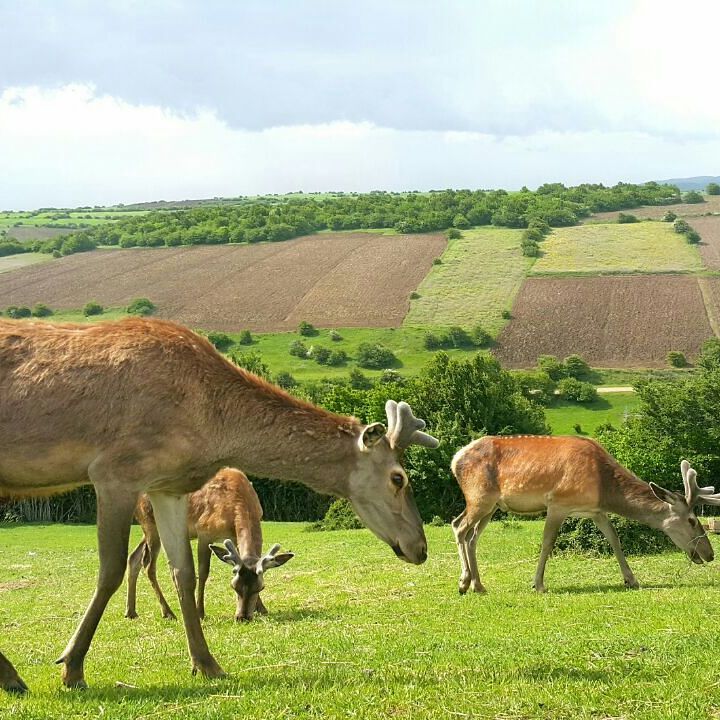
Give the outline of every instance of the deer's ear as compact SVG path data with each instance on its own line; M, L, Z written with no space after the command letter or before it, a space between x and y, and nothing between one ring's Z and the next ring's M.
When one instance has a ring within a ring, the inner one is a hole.
M373 423L364 427L359 439L359 445L361 450L367 450L378 443L386 434L386 427L381 423Z
M294 557L294 553L289 552L287 553L280 553L273 556L267 556L262 559L262 570L264 571L268 569L278 567L285 564Z
M659 486L653 482L649 483L652 492L656 498L669 505L674 505L681 499L678 495Z

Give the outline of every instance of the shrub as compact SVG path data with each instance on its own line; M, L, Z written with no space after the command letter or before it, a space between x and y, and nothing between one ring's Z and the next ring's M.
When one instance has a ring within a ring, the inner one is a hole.
M620 212L618 216L618 224L626 224L635 223L639 222L638 218L634 215L626 213Z
M404 379L397 370L393 369L386 369L382 371L379 381L382 384L395 384L400 385L404 384Z
M57 249L53 249L52 252L52 257L55 259L61 258L62 257L62 253L58 250Z
M421 297L419 293L415 291L412 291L409 296L411 300L418 299Z
M527 230L536 230L544 237L551 232L551 228L549 224L544 220L540 218L534 218L529 221Z
M674 547L671 541L663 532L626 518L612 515L612 523L619 537L622 548L626 555L651 554L657 554ZM578 552L591 552L603 555L610 555L613 551L604 536L591 519L587 518L568 518L563 524L556 543L556 548L561 551Z
M323 347L319 346L313 348L310 354L312 358L316 362L321 365L327 365L330 357L331 353L330 349Z
M666 357L669 364L673 367L681 368L688 366L688 362L686 357L684 353L680 351L669 351Z
M298 328L298 333L303 336L309 337L318 335L317 329L310 323L305 321L301 321Z
M251 345L253 342L252 333L248 330L243 330L240 334L237 342L241 345Z
M362 523L355 513L349 501L342 499L337 499L329 507L323 519L312 524L309 529L323 531L331 531L361 529L364 527Z
M566 374L571 377L578 379L581 379L588 376L590 368L587 362L582 359L579 355L574 354L565 358L563 362Z
M501 318L507 320L511 319L512 315L511 316L511 311L507 309L506 309L501 312Z
M304 342L298 340L294 340L291 344L289 348L289 354L300 358L304 359L308 357L308 349Z
M336 330L331 330L329 334L330 340L334 342L338 342L343 340L343 338L340 333Z
M381 369L386 368L395 364L397 360L393 352L388 348L378 343L367 343L362 343L358 346L356 358L358 363L361 367L372 369Z
M8 240L0 242L0 257L16 254L26 253L30 249L29 246L13 240Z
M547 374L553 381L557 382L567 375L564 365L559 361L557 357L550 355L543 355L538 357L537 364L538 368Z
M102 314L104 310L103 306L96 302L92 301L87 303L83 308L83 315L87 317Z
M372 388L372 383L363 372L357 368L353 368L349 374L349 383L351 388L361 390L366 390Z
M689 225L684 219L678 218L673 223L673 228L676 233L682 234L687 232L691 229Z
M437 350L443 348L443 338L431 332L426 332L423 341L423 345L426 350Z
M46 305L41 303L37 303L32 309L31 312L32 316L37 317L45 317L53 315L53 311Z
M444 527L446 523L445 522L442 517L438 515L434 515L428 524L429 525L433 527Z
M442 259L439 257L437 257L433 259L432 264L436 266L441 265L442 263Z
M554 399L554 395L556 384L545 371L519 371L513 375L522 393L526 398L543 405L549 405Z
M146 316L151 314L155 311L156 307L148 298L136 298L130 302L125 311L130 314Z
M697 244L701 242L701 237L697 231L691 228L685 234L686 241L690 244Z
M327 361L327 364L331 366L338 366L342 365L346 363L348 359L347 353L343 350L339 349L340 350L333 350L331 351Z
M231 361L236 365L268 381L272 378L268 367L264 362L260 353L253 351L245 353L239 353L235 352L230 355Z
M446 236L449 240L454 239L458 239L462 237L462 232L457 228L451 227L446 232Z
M30 308L23 306L9 306L5 312L6 316L13 319L19 319L29 317L32 315Z
M576 433L576 434L583 435L585 434L580 424L578 423L573 424L573 428Z
M291 373L287 372L279 372L275 378L275 383L282 388L288 390L295 387L299 384Z
M592 402L597 399L597 390L592 384L578 380L573 377L567 377L558 382L558 390L562 398L568 400L581 403L587 403Z
M673 222L677 219L677 215L671 210L667 210L663 216L662 219L663 222Z
M470 227L470 224L467 218L462 214L457 214L453 220L453 227L457 229L466 229Z
M466 348L471 347L474 345L473 341L467 331L458 326L452 326L447 332L447 338L451 347L456 348Z
M542 241L544 237L543 233L539 229L533 228L527 228L522 234L522 241L528 241L538 243Z
M707 195L720 195L720 183L712 182L707 185L706 190Z
M214 331L212 331L207 334L207 338L212 345L217 349L221 351L227 350L233 343L232 339L225 333Z
M482 326L478 325L471 330L470 335L472 343L477 347L483 347L489 345L492 341L492 337Z
M531 240L523 239L521 245L522 255L528 257L538 257L540 253L540 249L538 243Z
M686 192L682 199L686 203L694 204L706 202L705 201L703 196L700 192L693 190Z

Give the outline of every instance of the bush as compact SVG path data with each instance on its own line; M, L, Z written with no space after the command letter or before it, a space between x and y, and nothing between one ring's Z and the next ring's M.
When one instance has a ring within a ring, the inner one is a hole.
M298 340L294 340L291 344L289 348L289 354L300 358L305 359L308 357L308 349L304 342Z
M618 216L618 224L625 224L636 223L640 220L634 215L620 212Z
M707 185L706 190L707 195L720 195L720 183L712 182Z
M337 499L331 504L322 520L311 524L308 529L322 531L331 531L361 529L364 527L362 523L355 513L350 502L344 499Z
M559 361L557 357L550 355L543 355L538 357L537 364L538 368L549 376L553 381L557 382L566 376L566 370L564 365Z
M366 343L359 344L357 351L356 357L358 365L365 368L374 369L383 369L396 364L397 359L392 351L388 348L378 343Z
M241 345L251 345L253 342L253 338L251 332L248 330L243 330L240 334L237 342Z
M367 390L372 387L372 383L363 372L357 368L353 368L349 374L349 383L351 388L359 390Z
M428 524L429 525L433 527L444 527L446 523L445 522L442 517L438 515L434 515Z
M690 244L697 244L701 242L701 237L698 232L691 228L685 234L686 241Z
M677 219L677 215L671 210L667 210L663 216L662 219L663 222L673 222Z
M92 301L87 303L83 308L83 315L87 317L102 314L104 310L103 306L96 302Z
M343 338L340 333L336 330L331 330L329 334L330 340L334 342L338 342L343 340Z
M688 366L688 362L686 357L684 353L680 351L669 351L666 357L668 362L672 367L681 368Z
M443 348L443 338L431 332L426 332L423 341L423 345L426 350L437 350Z
M279 386L284 389L288 390L295 387L299 384L291 373L287 372L279 372L275 378L274 382Z
M470 227L470 223L468 219L462 214L457 214L453 220L453 227L457 229L466 229Z
M673 229L676 233L683 234L690 230L690 226L685 220L681 218L677 218L673 223Z
M0 257L24 253L30 250L29 246L14 240L8 240L0 242Z
M55 259L61 258L62 257L62 253L59 250L55 249L53 250L52 251L52 257Z
M125 311L130 314L145 316L151 314L155 311L156 307L148 298L136 298L130 302Z
M252 351L244 353L233 352L230 356L230 360L236 365L268 381L272 378L268 367L264 362L260 353Z
M400 385L404 384L404 379L397 370L393 369L384 369L379 378L379 383L387 385L388 384L393 384Z
M9 306L5 312L6 316L13 319L19 319L23 318L30 317L32 313L29 307L21 306Z
M214 331L212 331L207 334L207 338L212 345L217 349L221 351L227 350L233 343L232 339L225 333Z
M415 291L412 291L409 296L411 300L418 299L421 297L419 293Z
M576 433L576 434L583 435L585 434L580 424L578 423L573 424L573 428Z
M47 317L53 315L53 311L46 305L41 303L37 303L32 309L31 312L32 316L37 317Z
M432 264L435 266L441 265L442 263L442 259L439 257L437 257L433 259Z
M309 337L318 335L317 329L310 323L305 321L301 321L298 328L298 333L303 336Z
M551 232L551 228L549 224L544 220L540 218L534 218L529 221L527 230L533 230L538 231L543 238Z
M457 228L451 227L446 232L446 236L449 240L462 238L462 232Z
M523 239L521 245L522 255L526 257L538 257L540 254L540 249L538 243L531 240Z
M347 354L344 350L338 349L340 350L332 350L328 358L327 363L330 366L338 366L343 365L347 362L348 358Z
M686 192L682 199L685 203L694 204L706 202L705 201L703 196L700 192L693 190Z
M587 362L582 359L579 355L574 354L565 358L563 362L566 374L570 377L581 379L588 376L590 368Z
M522 241L525 241L537 243L541 242L544 238L543 233L539 229L533 228L528 228L523 232L522 237Z
M470 335L472 343L477 347L483 347L491 344L492 340L492 336L481 326L477 324L471 331Z
M558 384L558 390L562 398L568 400L581 403L589 403L594 401L598 397L596 388L592 384L578 380L573 377L568 377L561 380Z
M549 405L555 398L554 394L556 387L555 383L545 371L519 371L514 374L515 379L518 384L523 395L528 399L543 405Z
M612 516L612 523L619 537L624 553L628 555L653 554L661 553L674 547L671 541L663 532L626 518L618 516ZM591 519L587 518L568 518L563 524L556 543L556 548L561 551L578 552L591 552L603 555L611 555L613 551L604 536Z
M511 316L511 311L507 309L506 309L501 312L501 318L507 320L511 319L512 315Z
M313 348L310 354L311 358L316 362L321 365L327 365L331 354L331 351L327 348L320 346L318 346Z

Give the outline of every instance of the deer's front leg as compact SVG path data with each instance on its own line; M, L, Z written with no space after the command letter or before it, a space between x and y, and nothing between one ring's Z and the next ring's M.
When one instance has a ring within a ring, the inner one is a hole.
M549 508L544 528L543 542L541 553L534 580L534 588L537 592L542 593L546 591L544 583L544 578L545 566L554 546L560 528L567 515L565 511Z
M225 674L210 652L201 625L195 599L196 577L187 526L187 496L174 496L157 493L149 494L154 511L160 538L171 566L180 602L186 633L193 674L199 671L205 676L211 678L223 677Z
M63 663L62 680L67 687L86 688L84 677L84 660L97 627L109 600L122 583L127 559L130 528L138 494L114 482L110 487L96 486L97 501L98 547L100 565L96 589L92 599L77 629L57 663Z
M627 562L624 554L622 550L618 536L608 517L603 513L599 513L593 519L610 544L613 550L621 570L625 586L629 589L639 589L639 584Z
M196 603L199 616L201 620L205 618L205 605L204 601L205 593L205 587L209 576L211 559L212 554L207 539L198 535L198 576L197 599Z

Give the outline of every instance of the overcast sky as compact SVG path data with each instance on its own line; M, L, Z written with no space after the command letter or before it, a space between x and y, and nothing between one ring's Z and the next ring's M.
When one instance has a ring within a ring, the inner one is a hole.
M212 0L0 1L0 26L4 40L0 64L0 208L29 208L299 191L535 186L543 182L626 181L720 173L720 102L717 47L720 7L718 0L354 0Z

